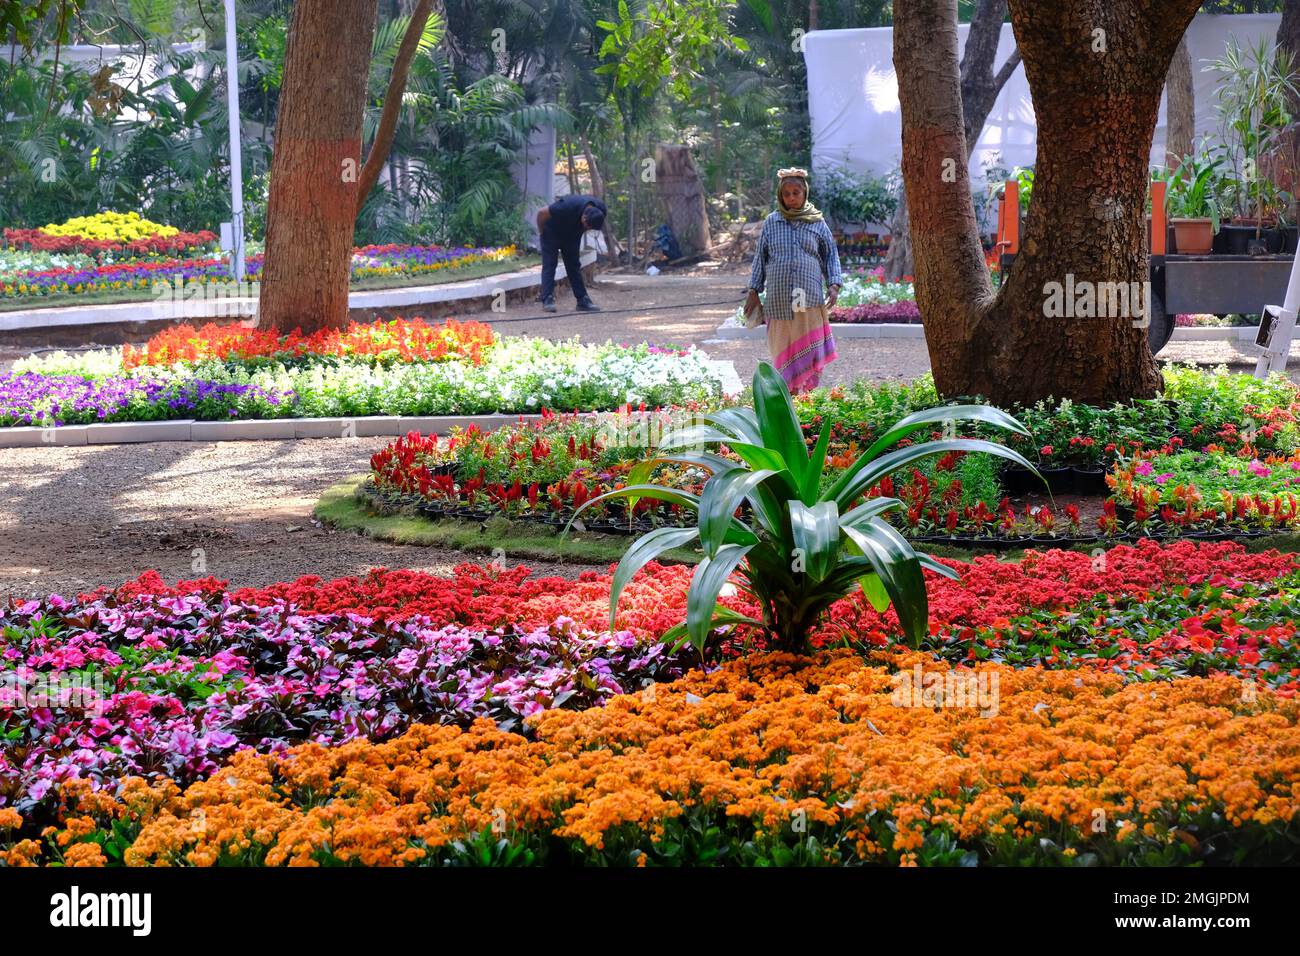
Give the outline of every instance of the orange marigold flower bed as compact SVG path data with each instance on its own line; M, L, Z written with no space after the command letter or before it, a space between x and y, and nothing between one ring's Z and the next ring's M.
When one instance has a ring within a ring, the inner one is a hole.
M268 358L290 359L319 354L373 361L416 362L463 360L478 365L485 361L484 352L495 344L497 337L489 325L479 322L460 322L451 318L433 325L420 318L398 318L367 323L351 322L346 329L322 329L306 337L297 328L287 334L237 325L172 326L152 337L141 350L124 345L122 362L126 369L215 359L223 361Z
M920 667L943 687L971 680L982 688L967 707L949 690L945 700L904 693L896 671L835 651L813 660L763 654L616 699L601 709L543 712L533 741L481 721L468 730L420 725L386 744L302 745L282 754L237 753L228 767L182 791L170 782L132 782L116 800L75 787L67 793L62 831L49 835L50 853L80 864L96 862L95 852L64 847L106 841L113 820L135 837L109 854L131 865L247 863L306 865L341 862L387 865L457 862L479 845L496 846L504 838L521 861L634 865L697 862L704 843L711 862L760 863L802 854L795 862L920 864L985 863L1143 863L1234 862L1233 852L1247 846L1251 863L1294 860L1300 795L1300 704L1223 676L1127 685L1115 674L990 666L951 671L922 654L898 660L898 674ZM32 849L9 849L11 863L31 860Z

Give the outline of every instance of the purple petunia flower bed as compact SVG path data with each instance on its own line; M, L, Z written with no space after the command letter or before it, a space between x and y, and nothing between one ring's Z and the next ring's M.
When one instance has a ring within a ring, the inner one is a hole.
M680 676L688 665L661 645L640 643L630 632L593 633L562 617L546 627L492 630L439 625L424 616L385 622L354 613L301 613L283 601L264 606L233 602L225 595L139 596L120 602L110 594L69 601L56 596L0 607L0 744L0 806L28 812L56 798L60 783L81 777L109 786L129 776L168 777L183 784L211 775L232 751L248 747L271 753L308 740L331 745L359 738L384 741L418 722L467 725L483 717L520 732L527 716L554 707L590 708L614 695Z
M9 426L87 424L105 422L193 418L219 420L244 415L261 405L271 410L292 405L295 393L270 391L253 384L224 383L193 379L145 379L120 376L96 377L77 375L47 375L31 372L0 374L0 425Z

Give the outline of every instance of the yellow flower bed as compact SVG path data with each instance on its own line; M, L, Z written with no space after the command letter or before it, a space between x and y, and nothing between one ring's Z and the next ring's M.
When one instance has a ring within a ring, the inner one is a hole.
M75 236L89 239L125 242L156 237L166 237L178 234L179 228L160 224L144 219L136 212L121 213L106 211L90 216L74 217L61 224L49 224L42 228L45 233L56 236Z
M689 821L702 815L737 845L818 836L826 862L930 863L936 835L985 862L1069 863L1093 851L1104 861L1174 853L1185 863L1197 859L1205 829L1247 831L1294 847L1296 805L1300 798L1300 705L1227 677L1126 685L1115 674L980 666L984 684L996 681L995 715L970 707L901 706L891 668L865 665L852 654L837 651L814 663L778 654L739 661L582 712L554 710L535 718L536 740L501 731L485 720L466 731L423 724L387 744L303 745L278 756L241 752L211 778L181 791L173 784L130 781L119 798L70 786L62 825L47 831L48 852L29 839L0 853L0 863L21 864L57 858L84 865L105 862L95 850L77 848L108 832L112 820L139 821L139 832L122 856L130 865L246 863L313 865L326 860L378 865L427 863L480 832L541 849L548 834L567 842L577 860L646 864ZM904 656L899 669L939 667L927 658Z

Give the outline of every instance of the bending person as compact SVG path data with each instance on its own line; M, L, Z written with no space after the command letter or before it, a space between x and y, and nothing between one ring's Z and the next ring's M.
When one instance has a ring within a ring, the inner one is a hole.
M579 194L566 196L539 210L537 218L542 254L542 273L540 299L544 312L556 312L554 293L557 262L562 257L570 284L580 311L600 311L588 295L581 272L579 249L582 238L588 229L598 230L602 228L606 214L606 207L602 201L592 196Z

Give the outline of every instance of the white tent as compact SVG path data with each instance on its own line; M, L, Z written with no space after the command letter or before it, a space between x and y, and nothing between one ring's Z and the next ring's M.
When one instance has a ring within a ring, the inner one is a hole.
M814 31L804 37L812 134L812 162L814 171L823 173L833 168L880 176L897 168L901 155L901 126L897 82L892 60L892 28ZM1198 14L1187 33L1195 85L1197 136L1214 135L1218 126L1215 110L1216 74L1204 71L1208 62L1221 57L1229 34L1244 44L1255 43L1262 37L1274 38L1280 17L1276 14L1222 15ZM996 101L971 159L971 177L976 186L984 182L985 164L998 162L1008 168L1035 163L1036 131L1032 103L1023 67L1017 68ZM1001 65L1015 45L1011 25L1005 24L994 67ZM1163 165L1164 102L1151 151L1153 163ZM968 26L959 26L959 54L964 47Z

